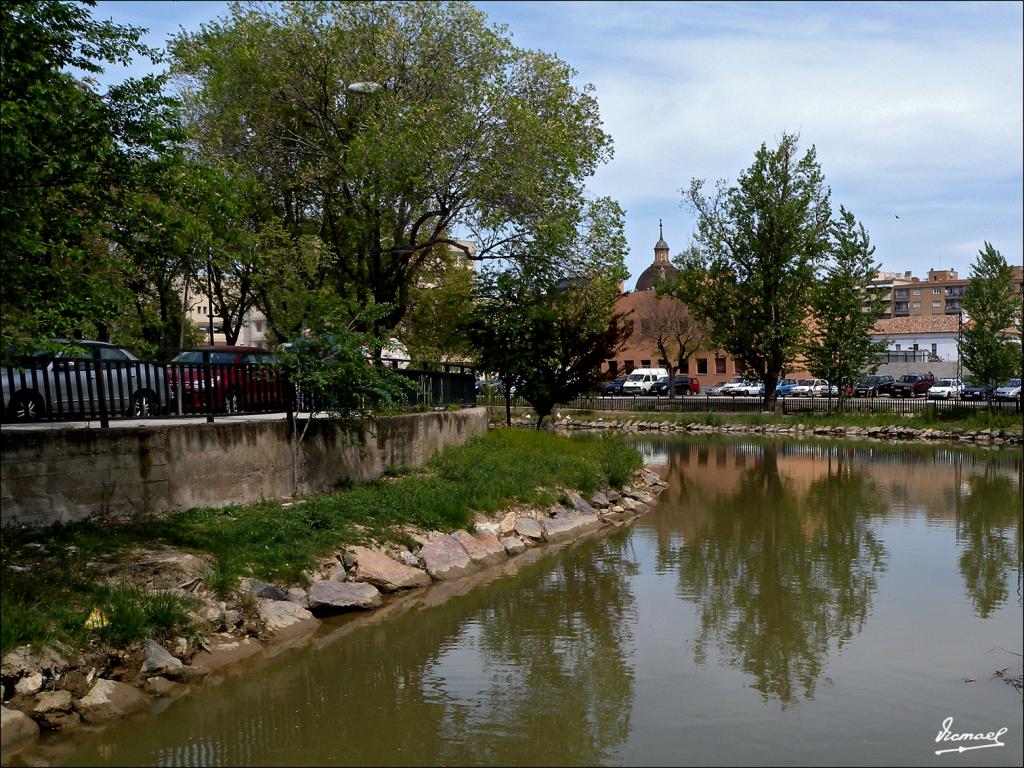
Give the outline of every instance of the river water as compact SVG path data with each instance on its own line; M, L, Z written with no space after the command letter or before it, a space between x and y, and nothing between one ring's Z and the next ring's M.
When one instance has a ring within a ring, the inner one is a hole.
M636 444L670 484L653 511L627 527L489 572L471 582L439 585L395 602L374 616L347 617L326 623L313 643L281 653L215 686L204 686L152 716L113 728L48 754L68 764L121 765L738 765L1020 765L1022 761L1022 695L993 673L1020 674L1022 643L1022 453L916 445L639 436ZM934 751L982 741L935 742L949 716L951 733L1006 730L998 746L937 756Z

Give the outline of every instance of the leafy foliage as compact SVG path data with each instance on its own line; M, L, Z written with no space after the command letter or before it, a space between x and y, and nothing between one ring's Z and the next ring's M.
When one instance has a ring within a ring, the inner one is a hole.
M687 196L698 218L694 247L675 260L680 270L676 283L662 292L684 301L692 313L710 327L710 340L733 355L741 368L754 372L765 386L766 399L773 398L779 374L798 350L805 335L805 321L816 269L829 250L830 198L813 146L800 158L797 136L784 134L777 148L760 147L750 168L741 173L734 187L720 181L712 195L704 195L704 181L693 180Z
M515 48L504 28L487 26L484 14L468 3L287 2L276 6L233 5L229 17L204 25L198 33L181 33L171 43L173 65L200 153L258 179L268 205L293 243L314 235L326 251L317 261L313 282L363 306L374 303L392 308L377 320L377 328L393 328L410 307L412 286L438 245L459 245L447 233L461 227L478 245L475 258L528 259L546 253L536 243L566 237L581 206L582 183L610 153L610 138L601 130L597 104L588 85L580 90L572 85L573 70L555 56ZM381 84L376 93L355 92L348 86L360 81Z
M832 224L830 261L822 270L811 295L811 304L815 331L802 349L809 372L838 386L839 400L845 398L845 386L854 384L865 370L876 371L875 357L885 348L885 341L876 341L869 335L878 319L886 312L887 301L882 296L869 290L870 283L877 273L878 265L873 259L874 249L862 224L858 224L852 213L841 206L839 220Z
M565 402L597 385L601 379L600 364L619 349L631 330L624 316L613 311L619 283L626 276L623 262L622 211L613 201L602 199L590 203L574 236L569 241L545 243L554 255L573 253L576 259L549 258L482 276L479 301L467 320L467 333L478 350L480 368L499 373L508 393L513 385L538 413L538 428L557 402Z
M963 308L969 319L963 330L960 351L964 367L970 370L978 382L993 385L999 384L1014 375L1020 376L1024 367L1021 343L1022 313L1022 298L1012 282L1012 270L1004 256L986 241L973 266L969 286L963 298ZM1015 327L1016 333L1005 333Z
M372 325L372 318L366 318L365 314L387 312L387 307L376 307L358 314L349 307L347 311L339 308L324 311L321 316L328 318L314 328L307 329L302 337L278 350L279 365L289 381L298 387L302 410L323 411L338 419L351 420L365 415L370 411L392 408L403 402L413 388L411 382L384 365L374 363L369 358L373 350L379 350L386 341L354 327L361 324ZM350 314L356 315L354 320L347 319Z
M0 215L4 223L0 236L0 248L4 255L0 269L0 301L3 305L2 334L4 346L14 342L87 333L105 335L107 324L117 317L127 296L120 255L107 247L111 223L118 221L126 201L148 167L181 140L173 116L173 103L162 94L160 77L128 80L101 93L88 76L102 71L103 64L128 62L133 55L154 56L139 40L141 29L92 20L88 9L93 3L18 0L0 5L0 155ZM87 73L86 78L71 74L71 68Z

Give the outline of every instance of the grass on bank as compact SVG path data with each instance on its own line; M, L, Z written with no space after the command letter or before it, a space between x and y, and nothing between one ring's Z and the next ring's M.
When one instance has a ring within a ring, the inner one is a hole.
M642 463L640 456L617 435L587 443L544 432L499 429L463 446L450 449L417 473L399 469L374 482L343 488L286 506L269 501L244 506L194 509L161 517L141 517L113 524L87 521L42 529L1 530L0 537L3 579L0 583L0 653L25 643L45 643L59 640L80 648L97 639L115 648L148 636L159 638L179 634L187 628L188 600L168 593L149 593L130 584L105 585L100 562L134 546L168 545L214 557L206 585L225 597L243 575L279 583L301 583L303 570L314 568L319 558L340 546L377 540L409 543L395 527L406 524L447 531L470 526L474 511L495 512L513 503L549 504L559 499L557 488L572 488L588 493L605 484L620 488ZM84 626L94 607L105 613L107 625L90 630Z

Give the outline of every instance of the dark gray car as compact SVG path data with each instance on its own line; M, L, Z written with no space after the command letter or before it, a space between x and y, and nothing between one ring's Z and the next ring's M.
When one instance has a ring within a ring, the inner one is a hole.
M103 342L84 340L74 341L56 340L57 352L42 351L7 363L0 369L4 421L33 421L44 418L97 418L100 414L100 383L97 379L102 369L104 401L109 416L140 417L152 415L163 409L166 402L166 376L159 366L142 362L128 349ZM96 351L99 357L99 364L94 360Z

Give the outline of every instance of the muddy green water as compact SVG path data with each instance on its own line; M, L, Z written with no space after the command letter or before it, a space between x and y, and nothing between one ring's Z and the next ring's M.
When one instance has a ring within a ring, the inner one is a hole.
M1019 675L1022 649L1022 452L967 452L948 447L668 438L638 439L638 446L671 483L653 511L629 527L499 569L466 584L438 586L392 604L383 617L336 620L322 629L315 642L280 654L215 686L205 686L152 715L83 739L76 747L45 745L24 759L100 765L560 765L564 764L1013 765L1022 764L1022 696L992 673L1004 668ZM973 742L935 743L947 717L953 733L1006 730L997 747L940 755L934 750Z

